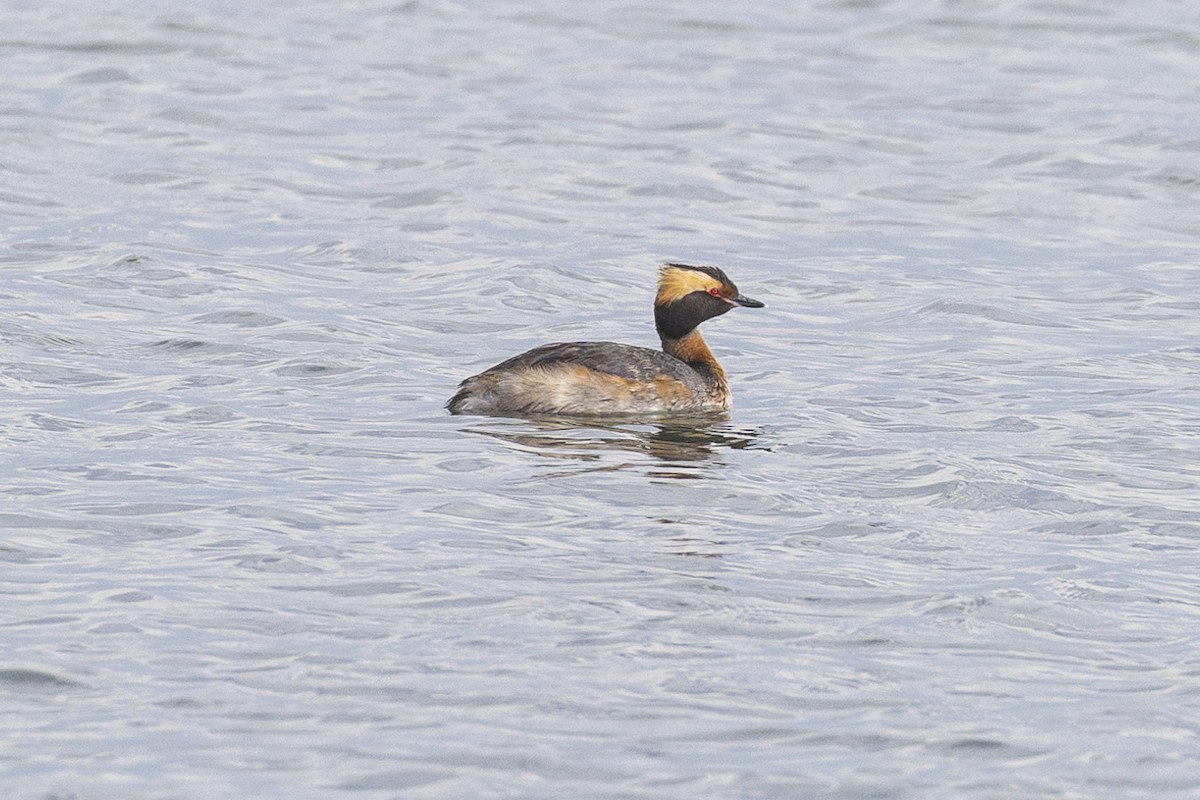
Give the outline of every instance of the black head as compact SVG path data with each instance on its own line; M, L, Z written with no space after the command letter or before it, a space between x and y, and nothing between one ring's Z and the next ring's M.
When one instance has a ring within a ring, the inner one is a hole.
M666 338L681 338L705 320L725 313L735 306L758 308L765 306L761 302L742 296L736 286L720 268L709 266L692 266L668 262L661 268L655 304L656 327L660 335Z

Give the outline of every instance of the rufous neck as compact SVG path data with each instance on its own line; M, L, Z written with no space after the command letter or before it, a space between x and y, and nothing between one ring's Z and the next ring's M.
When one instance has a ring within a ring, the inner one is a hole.
M698 329L694 329L678 339L661 336L662 346L664 352L690 365L700 371L709 373L717 380L723 382L725 378L725 373L701 335Z

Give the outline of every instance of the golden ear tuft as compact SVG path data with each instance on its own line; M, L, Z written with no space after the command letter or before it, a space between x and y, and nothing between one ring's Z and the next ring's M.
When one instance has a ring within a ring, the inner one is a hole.
M707 292L714 288L723 289L723 282L712 274L707 269L677 264L665 264L660 270L657 295L655 302L660 305L672 303L696 291Z

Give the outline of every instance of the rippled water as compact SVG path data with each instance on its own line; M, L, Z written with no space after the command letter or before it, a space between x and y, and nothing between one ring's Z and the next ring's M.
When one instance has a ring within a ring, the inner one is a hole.
M221 3L9 4L0 10L1 416L0 784L11 798L479 797L1166 798L1200 793L1200 246L1200 14L1187 3L977 2L709 3ZM649 302L658 261L718 263L767 310L734 312L705 326L732 379L736 407L730 418L609 423L448 417L441 407L459 379L536 343L584 338L654 344Z

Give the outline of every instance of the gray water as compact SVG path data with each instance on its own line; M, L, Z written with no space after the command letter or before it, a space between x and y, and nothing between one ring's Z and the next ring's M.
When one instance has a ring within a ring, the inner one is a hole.
M142 798L1185 798L1200 790L1200 11L1184 2L665 3L460 2L6 4L0 12L0 588L0 797L87 800ZM535 344L584 338L655 344L650 308L656 265L666 259L719 264L766 310L737 310L704 328L734 385L729 419L587 422L451 417L441 407L461 378Z

